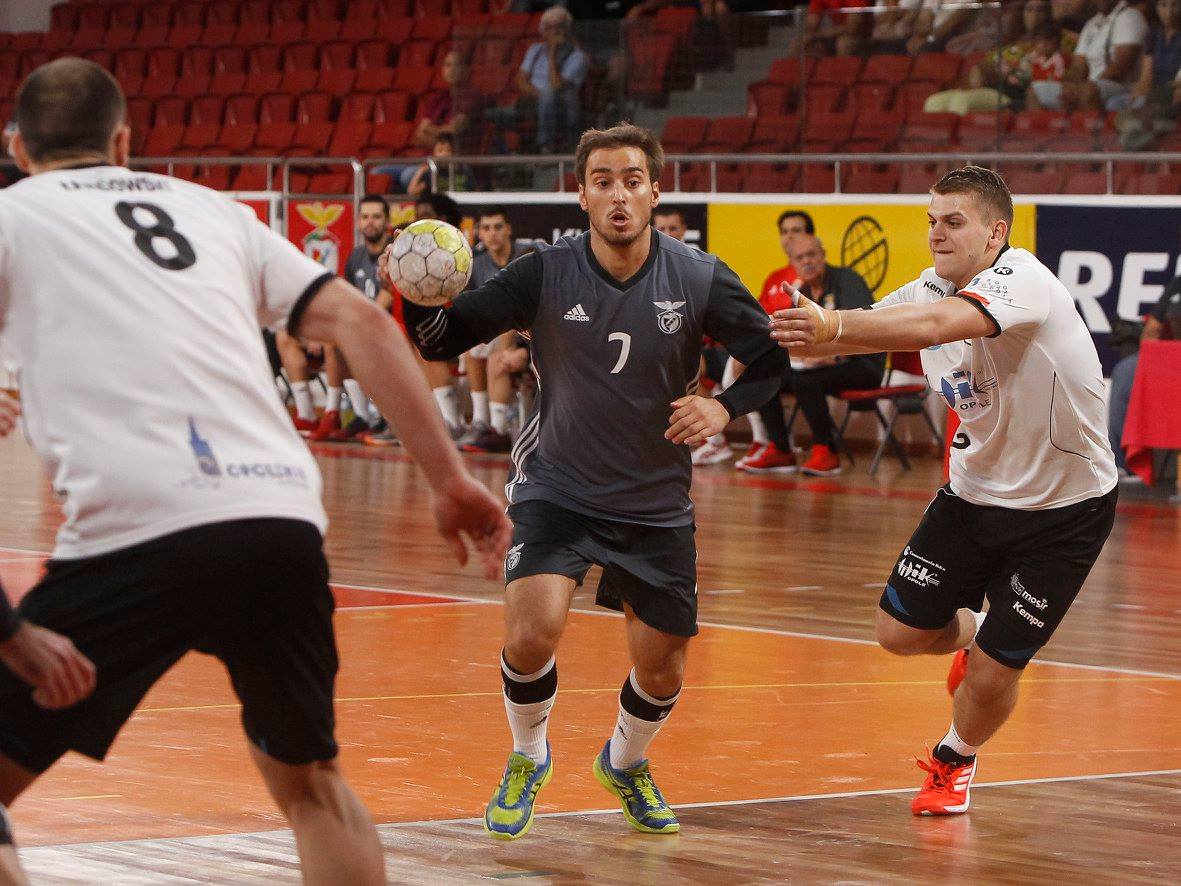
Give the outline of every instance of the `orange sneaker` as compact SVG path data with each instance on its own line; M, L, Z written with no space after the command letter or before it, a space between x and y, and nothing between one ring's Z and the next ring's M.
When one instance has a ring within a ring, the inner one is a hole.
M797 469L797 461L794 452L790 450L785 452L781 450L773 443L769 443L755 456L745 461L740 467L744 471L756 473L766 472L785 473L794 473Z
M752 442L744 455L735 461L734 468L741 470L747 462L757 457L767 444L756 442Z
M954 697L956 690L964 678L967 671L968 649L961 649L955 655L948 674L947 681L947 687L949 694Z
M840 457L831 447L823 444L814 444L809 459L799 468L802 473L814 476L822 476L839 474L842 469Z
M971 762L959 766L942 762L929 753L927 761L915 760L918 766L928 773L921 790L912 801L911 807L913 815L954 815L966 812L970 804L970 785L977 769L975 757Z
M328 439L332 433L340 428L340 415L338 411L324 411L316 428L306 435L307 439L314 441L323 441Z

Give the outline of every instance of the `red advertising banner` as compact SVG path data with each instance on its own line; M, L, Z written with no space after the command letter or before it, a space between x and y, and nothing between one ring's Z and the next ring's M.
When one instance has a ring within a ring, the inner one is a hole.
M353 207L350 201L291 200L288 204L288 238L307 255L336 273L343 273L345 262L353 247L354 233Z

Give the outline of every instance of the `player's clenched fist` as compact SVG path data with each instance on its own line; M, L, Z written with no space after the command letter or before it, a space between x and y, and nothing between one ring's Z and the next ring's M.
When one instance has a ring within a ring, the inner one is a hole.
M5 394L0 393L0 437L3 437L10 433L16 425L20 413L19 405Z
M674 410L669 420L669 427L664 434L665 438L677 444L685 443L691 446L703 442L709 437L722 431L730 421L730 414L723 405L716 400L695 395L688 395L670 403Z
M786 283L781 283L783 293L792 297L795 307L774 312L771 321L771 336L781 347L792 348L838 341L842 331L842 322L839 311L827 311Z

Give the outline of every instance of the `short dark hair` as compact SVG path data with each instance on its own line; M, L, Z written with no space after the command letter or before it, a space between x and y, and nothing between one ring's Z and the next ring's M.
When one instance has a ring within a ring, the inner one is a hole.
M575 151L576 177L578 184L585 185L586 177L586 166L590 155L594 150L634 147L643 151L646 157L650 181L654 183L659 182L664 163L664 150L653 132L630 123L620 123L606 130L588 129L582 135Z
M454 149L455 143L454 136L448 132L441 132L435 136L434 141L436 144L441 142L450 145Z
M801 210L786 210L778 217L776 225L779 230L784 220L795 217L799 217L804 220L805 230L807 234L815 235L815 227L814 222L809 213Z
M389 212L389 204L383 195L376 193L367 193L359 200L359 205L370 203L379 203L382 205L383 213L388 216Z
M972 193L985 205L997 214L993 217L1004 219L1011 227L1013 220L1013 206L1011 192L999 173L979 166L969 165L945 174L931 189L932 193L942 195L961 193Z
M681 220L682 224L687 224L683 210L674 205L670 206L662 206L655 207L653 213L653 217L667 217L675 214Z
M430 205L436 217L458 228L462 221L462 212L459 205L453 198L441 193L426 192L418 197L415 202L416 206L424 204Z
M481 220L488 217L501 216L505 219L506 223L511 224L508 213L504 206L497 204L482 209L478 214L477 221Z
M89 154L106 154L113 134L126 117L126 100L116 80L101 66L86 59L67 57L49 62L37 68L27 77L18 94L15 107L15 121L29 157L36 162L56 161Z

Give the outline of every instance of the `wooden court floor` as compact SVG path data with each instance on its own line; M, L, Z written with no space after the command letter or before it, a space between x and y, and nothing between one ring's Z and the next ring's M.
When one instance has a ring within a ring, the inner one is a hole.
M1176 507L1150 501L1123 502L1113 537L1068 619L1024 679L1016 716L983 751L972 813L951 820L914 819L906 805L921 776L912 759L944 733L950 712L941 659L893 659L870 643L872 615L885 576L939 480L939 463L924 459L907 475L890 462L871 480L862 462L839 478L817 481L742 476L723 465L696 474L702 631L691 648L685 693L653 749L654 773L683 818L679 837L632 834L590 771L590 762L612 729L619 686L628 670L620 618L593 608L593 581L579 593L559 657L560 693L551 728L557 774L538 804L543 813L527 838L507 846L486 838L477 821L508 753L497 665L502 613L498 586L452 565L424 521L422 479L399 451L325 445L316 449L324 472L342 668L338 686L338 732L345 772L380 824L391 880L408 883L461 883L516 879L546 883L764 882L1169 883L1181 881L1181 518ZM192 654L157 685L121 736L105 766L68 756L13 807L25 864L37 883L275 883L298 881L293 844L246 757L236 706L218 662ZM58 520L52 496L23 442L0 442L0 576L16 595L35 581ZM476 475L494 486L504 479L503 459L473 460Z

